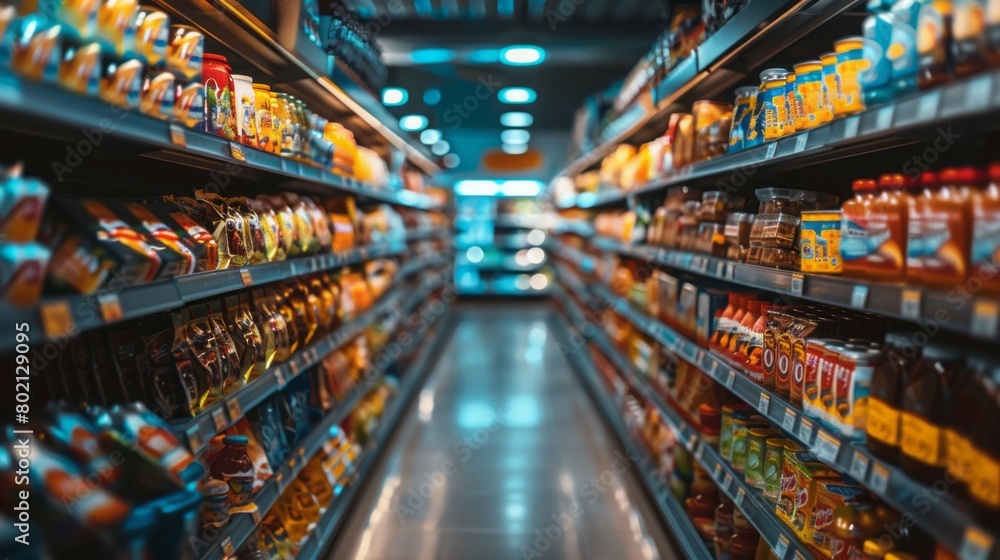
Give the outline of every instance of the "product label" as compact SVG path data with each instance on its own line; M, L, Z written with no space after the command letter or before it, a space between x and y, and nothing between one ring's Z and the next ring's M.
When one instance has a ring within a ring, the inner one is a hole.
M781 490L782 475L781 468L781 458L783 451L781 448L766 446L765 451L764 478L764 494L766 498L772 501L776 500Z
M775 387L780 396L789 395L791 391L792 379L792 336L787 333L779 333L777 340L777 350L775 376Z
M974 470L972 474L974 479L969 485L973 497L981 504L993 509L1000 509L1000 459L982 451L977 448L975 452Z
M768 141L780 138L786 134L786 125L788 118L787 96L783 88L775 88L763 92L764 101L761 108L764 130L764 140Z
M945 430L946 446L946 459L947 471L958 479L967 482L972 478L972 459L973 447L966 437L952 429Z
M798 97L801 101L802 109L800 121L806 124L807 129L827 122L832 119L832 109L827 103L821 71L805 74L798 79L797 85Z
M868 411L867 432L868 436L894 448L899 445L900 435L900 412L880 399L872 397L868 402Z
M764 379L764 387L774 386L777 361L777 334L773 328L767 328L763 334L762 361L762 367Z
M976 216L973 229L972 254L972 262L977 265L982 264L995 265L1000 262L1000 212L993 212L980 216Z
M835 112L839 115L850 114L864 110L865 106L860 78L862 74L871 68L871 62L863 58L861 49L856 49L846 53L837 54L837 73L839 84L838 96L835 105Z
M901 449L903 453L915 460L930 466L944 466L943 430L921 417L910 413L902 412L902 420Z

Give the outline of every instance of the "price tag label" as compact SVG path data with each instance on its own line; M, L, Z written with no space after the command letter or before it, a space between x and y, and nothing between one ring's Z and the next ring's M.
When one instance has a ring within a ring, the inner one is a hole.
M789 542L788 538L784 535L780 535L776 544L773 550L777 558L782 559L784 558L788 550Z
M234 397L226 400L226 407L230 418L235 421L243 416L241 404L238 398Z
M175 145L182 148L186 148L186 137L184 128L174 122L169 125L169 133L171 142Z
M725 268L726 263L722 261L717 261L714 271L714 277L720 278L724 276Z
M919 319L921 309L921 293L919 290L911 289L907 289L902 291L901 299L900 312L903 317L911 319Z
M68 301L62 300L51 302L42 302L40 309L40 316L44 332L48 338L53 339L75 335L78 330L74 322Z
M254 282L251 270L246 268L240 269L240 274L241 280L244 286L252 286Z
M186 432L189 448L194 452L200 449L204 442L201 433L200 426L196 424L187 428Z
M809 560L806 556L802 555L804 554L797 550L794 553L795 560Z
M784 415L782 422L782 429L787 432L791 433L794 428L795 422L797 415L794 409L790 407L786 407Z
M245 162L246 161L246 157L243 150L243 146L241 144L234 142L229 143L230 148L230 152L232 157L237 160Z
M743 508L743 504L745 500L746 496L746 492L743 488L739 488L735 497L734 501L736 506L742 510Z
M804 418L802 418L800 422L799 431L799 439L807 445L810 443L813 433L813 425L811 420Z
M228 419L226 418L225 409L223 408L216 408L211 412L211 416L217 433L225 430L228 425Z
M708 266L709 262L708 259L703 257L698 263L697 267L697 271L703 274L707 274Z
M790 294L795 297L801 297L803 293L804 285L804 275L800 273L796 273L792 275L790 289Z
M878 111L876 123L876 128L880 130L888 130L892 125L895 105L890 105L885 107L884 107Z
M882 464L875 463L872 468L868 486L878 494L883 496L887 494L890 473Z
M721 477L723 472L721 464L717 463L716 464L713 470L713 476L716 480L720 480Z
M278 385L279 389L283 388L286 383L286 380L282 368L279 368L275 371L274 376Z
M856 450L853 454L849 472L850 476L859 481L865 480L867 473L869 462L868 458L862 453Z
M990 301L978 301L974 304L973 311L973 315L970 329L973 335L985 338L992 338L996 336L998 323L998 316L1000 316L1000 307L996 302Z
M117 322L123 319L124 315L120 300L116 293L106 293L98 296L98 302L102 319L107 323Z
M231 537L227 536L220 542L220 547L224 555L228 557L233 555L235 551L233 543Z
M716 360L712 360L709 373L712 377L717 379L719 376L718 371L720 364Z
M735 264L731 262L727 262L725 268L725 274L724 276L726 280L731 281L734 279L735 269Z
M771 159L775 157L777 146L777 141L772 142L767 146L765 154L765 159Z
M721 484L722 491L728 492L733 482L733 479L731 475L727 473L724 478Z
M992 76L986 75L975 79L968 83L966 99L966 110L971 111L979 110L985 108L989 105L992 86Z
M698 462L702 462L704 457L705 449L705 444L703 443L697 446L694 453L695 458Z
M735 381L735 372L731 370L728 373L725 384L727 388L732 389Z
M300 370L298 360L293 359L289 364L289 369L290 369L292 373L292 377L294 377L298 375Z
M851 306L855 308L864 309L866 305L869 291L869 287L866 285L855 285L852 292Z
M760 396L757 407L761 414L765 416L768 414L770 403L770 398L766 393L761 393Z
M262 520L262 515L259 509L254 504L254 509L250 512L254 523L254 525L259 525Z
M917 119L921 121L927 121L935 119L937 116L938 108L940 97L940 91L933 91L922 96L918 103L917 115Z
M860 124L860 116L853 116L846 119L844 125L845 129L844 136L848 139L856 137L858 135Z
M808 132L803 132L797 137L793 153L799 153L805 150L807 144L808 138Z
M830 463L835 462L839 451L840 443L834 438L826 432L821 430L818 434L815 442L812 447L812 452L819 459L824 462Z
M976 527L967 527L960 549L959 554L962 560L987 560L994 543L993 538L987 533Z

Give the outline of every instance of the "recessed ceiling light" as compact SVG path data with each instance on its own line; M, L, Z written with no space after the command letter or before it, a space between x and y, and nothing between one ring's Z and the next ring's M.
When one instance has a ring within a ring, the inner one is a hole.
M502 144L502 149L506 154L513 155L518 155L525 154L528 150L528 145L524 143L518 144L508 144L504 143L506 144Z
M500 120L502 126L510 128L523 128L531 126L533 123L533 117L530 113L514 111L515 112L508 112L501 115Z
M514 45L502 49L500 55L500 60L505 64L515 66L530 66L540 64L545 60L546 54L545 50L539 47L530 45Z
M537 94L533 89L522 87L510 87L499 90L498 99L503 103L512 104L526 104L534 102L537 98Z
M526 144L530 141L531 135L527 130L519 129L508 129L501 132L501 141L506 144Z
M442 139L442 131L435 129L426 129L421 132L420 139L423 144L428 145L432 145L438 142Z
M509 180L503 182L500 186L500 194L507 197L532 197L540 194L544 186L540 181L532 180Z
M427 117L423 115L415 115L407 115L401 118L399 122L402 130L410 132L414 132L422 130L428 126L429 122Z
M440 156L446 155L450 150L450 144L444 140L440 140L432 146L431 150L433 154Z
M407 90L400 88L385 88L382 93L382 101L385 106L399 106L407 103L409 96Z

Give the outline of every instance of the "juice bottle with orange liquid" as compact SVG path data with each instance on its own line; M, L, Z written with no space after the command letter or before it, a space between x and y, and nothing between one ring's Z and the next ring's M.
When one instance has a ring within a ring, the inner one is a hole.
M845 276L867 277L871 267L869 261L880 244L872 240L869 223L871 219L871 207L874 200L877 183L872 179L858 179L853 182L852 187L855 196L845 201L842 207L841 246L841 254L843 262L843 272Z
M982 190L974 191L971 196L972 220L971 276L979 279L982 283L984 292L994 295L1000 295L1000 162L990 164L987 171L989 182Z
M971 190L980 188L986 180L982 171L974 168L947 168L940 173L941 187L924 200L920 226L922 241L922 258L916 262L918 268L908 272L908 276L935 288L953 288L967 278L969 271L972 233L971 222Z

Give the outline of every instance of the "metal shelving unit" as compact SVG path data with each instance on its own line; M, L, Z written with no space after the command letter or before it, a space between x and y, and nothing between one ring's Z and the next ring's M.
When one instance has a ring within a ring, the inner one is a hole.
M704 255L650 246L636 246L604 238L594 238L593 243L595 247L655 264L700 275L717 280L845 308L851 308L923 324L932 321L945 329L988 341L1000 341L1000 301L978 295L958 298L961 305L956 304L957 292L938 291L900 283L878 283L827 275L801 273L750 265ZM567 258L580 258L581 252L566 247Z
M657 320L648 317L626 300L615 295L604 285L591 284L592 291L604 302L669 351L693 365L755 409L772 423L783 430L789 438L811 450L816 457L839 472L856 480L874 494L902 512L911 516L914 522L937 540L958 553L962 559L979 560L1000 558L1000 551L994 545L997 535L975 521L964 505L948 496L941 496L926 507L914 496L934 494L933 489L909 477L901 470L874 457L863 445L844 438L826 428L781 397L753 382L741 368L730 363L723 357L699 345ZM704 451L694 447L693 452L707 454L713 450Z
M683 420L673 407L666 404L656 391L652 390L633 365L612 345L610 340L600 328L588 329L588 337L611 362L629 386L646 401L656 407L665 421L669 423L676 433L678 441L715 480L721 492L731 499L753 525L776 554L780 560L803 559L812 558L813 554L799 540L792 529L777 518L773 506L767 502L759 491L744 483L742 479L721 457L711 445L703 441L700 435ZM691 547L701 542L700 537L695 533L678 537L683 547ZM576 320L581 320L583 314L578 312ZM686 557L699 557L687 552ZM674 517L674 523L684 525ZM682 520L687 517L681 510ZM571 300L568 305L575 306Z
M787 167L796 168L820 161L827 161L898 144L905 137L914 133L931 131L959 120L996 115L1000 110L1000 71L996 70L906 97L827 124L736 153L721 156L676 170L672 175L627 192L617 190L607 191L585 200L562 205L566 207L597 208L624 206L632 199L663 192L670 187L686 184L695 180L725 176L750 169Z

